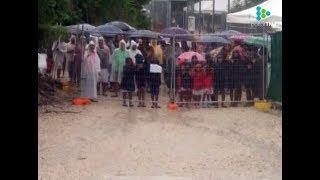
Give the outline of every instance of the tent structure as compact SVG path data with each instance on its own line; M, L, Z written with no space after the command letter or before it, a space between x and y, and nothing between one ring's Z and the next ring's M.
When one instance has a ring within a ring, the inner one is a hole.
M267 94L267 99L269 99L278 102L282 102L282 32L278 32L274 34L273 33L271 40L272 47L271 52L272 50L271 59L271 74L269 88Z
M277 30L282 30L282 0L268 0L258 5L242 11L227 14L227 23L244 24L258 24L259 22L264 23L270 23L271 27ZM270 12L270 16L269 16L264 19L259 21L256 19L257 13L257 8L258 6Z

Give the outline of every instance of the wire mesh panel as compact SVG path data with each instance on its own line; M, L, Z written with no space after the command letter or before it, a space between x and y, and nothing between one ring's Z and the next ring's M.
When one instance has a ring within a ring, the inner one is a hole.
M97 40L94 36L86 40L79 37L75 38L75 45L66 44L64 49L59 41L53 48L53 66L58 68L51 68L51 75L59 74L59 77L51 76L62 81L69 81L78 88L77 97L85 97L94 100L102 99L120 101L125 106L136 106L143 107L149 105L155 108L162 104L166 104L171 101L182 107L220 107L250 105L256 99L264 99L267 87L267 68L269 52L268 38L262 34L238 34L239 38L232 39L229 34L187 34L179 35L161 34L169 39L163 40L158 40L154 38L140 38L130 39L129 33L127 41L123 36L116 36L113 40L107 41L101 37ZM63 71L69 71L63 68L63 58L67 58L66 62L75 62L69 64L70 73L63 78Z
M202 40L206 39L203 44L201 41L195 40L191 43L193 47L183 49L178 45L175 48L174 62L175 68L170 74L174 85L170 87L173 92L175 102L182 107L188 107L192 106L196 107L223 106L221 107L231 106L248 105L253 104L254 97L261 100L265 98L266 90L266 80L267 48L264 48L265 40L261 34L255 34L255 37L262 41L247 41L226 43L218 38L211 38L216 35L205 35L200 34L195 36ZM174 43L176 44L187 44L183 41ZM212 39L212 42L206 40Z

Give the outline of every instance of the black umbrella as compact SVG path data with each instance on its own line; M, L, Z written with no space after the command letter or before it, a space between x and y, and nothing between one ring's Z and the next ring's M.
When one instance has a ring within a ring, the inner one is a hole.
M93 34L100 34L104 36L111 37L112 37L118 34L123 34L123 31L117 27L113 25L107 24L106 24L98 26L94 31Z
M111 25L112 25L117 27L123 31L130 31L134 30L132 31L136 30L135 28L124 22L118 21L111 21L113 22L105 23Z
M68 31L69 32L73 34L76 34L77 32L80 33L83 29L83 32L88 33L92 32L96 27L89 24L76 24L78 25L74 25L66 26L66 27Z
M138 38L142 37L151 38L158 38L159 34L159 33L148 30L137 30L135 31L134 31L130 33L129 32L129 37L133 37Z
M191 34L185 29L177 27L168 27L170 28L165 28L165 29L161 31L162 36L165 37L171 37L175 36L176 39L183 40L192 40L193 38L192 34Z

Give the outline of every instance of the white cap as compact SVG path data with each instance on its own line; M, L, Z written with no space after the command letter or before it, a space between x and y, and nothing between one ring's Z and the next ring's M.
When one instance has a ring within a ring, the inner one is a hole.
M133 45L138 46L138 44L133 40L131 40L131 46L135 46Z
M91 42L90 40L89 45L95 45L95 44L92 40Z

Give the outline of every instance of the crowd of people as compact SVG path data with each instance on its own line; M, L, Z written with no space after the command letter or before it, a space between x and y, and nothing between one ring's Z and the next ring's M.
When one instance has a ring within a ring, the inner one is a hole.
M242 92L245 88L247 102L252 102L254 98L263 99L262 88L263 90L263 55L259 47L245 45L237 42L219 47L215 44L204 44L192 42L189 46L187 41L175 42L158 41L157 39L139 38L134 38L130 40L125 36L118 35L114 38L73 36L69 39L60 39L54 42L52 48L47 48L47 71L53 78L60 79L64 77L69 77L69 83L78 86L80 90L80 96L91 99L94 102L98 101L98 95L108 96L108 91L112 93L111 97L118 97L121 91L124 106L134 107L133 95L137 94L138 107L146 107L146 94L149 92L152 100L152 108L160 108L158 103L159 98L160 87L163 81L168 89L169 98L172 99L172 86L174 86L179 106L183 106L188 107L192 106L196 107L205 106L226 107L225 101L226 95L230 96L231 106L237 106L242 99ZM205 61L198 60L197 56L193 56L182 64L178 64L180 54L193 50L204 57ZM162 69L156 72L152 71L153 67L159 67ZM221 95L221 104L218 100Z

